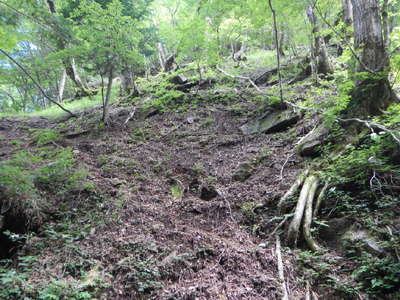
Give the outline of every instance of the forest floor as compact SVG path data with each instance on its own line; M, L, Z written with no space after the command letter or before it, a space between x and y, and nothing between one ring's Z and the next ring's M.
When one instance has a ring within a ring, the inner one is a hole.
M25 245L25 254L38 255L30 282L46 282L49 278L68 281L80 278L82 269L93 277L101 277L108 285L105 299L277 299L281 297L274 238L268 238L268 233L275 228L277 221L268 207L275 205L276 201L288 188L302 168L302 159L293 152L294 144L298 139L295 128L282 133L244 136L238 128L253 117L256 107L254 103L238 100L229 106L221 104L204 104L184 112L154 113L145 118L135 117L126 126L120 125L126 117L126 111L114 113L113 126L103 129L95 120L99 112L93 111L79 121L55 122L42 118L4 118L0 120L0 133L3 137L0 146L1 160L8 160L14 152L32 146L31 128L53 130L62 134L52 147L71 147L77 162L89 171L89 179L95 184L97 197L81 196L65 206L63 218L56 218ZM305 290L305 283L296 279L292 254L286 253L283 258L291 299L299 299ZM242 178L239 171L250 162L257 162L251 172ZM49 238L49 228L63 233Z

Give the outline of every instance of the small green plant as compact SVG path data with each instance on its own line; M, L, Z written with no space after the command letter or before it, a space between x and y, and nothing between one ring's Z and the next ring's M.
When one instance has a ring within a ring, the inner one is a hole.
M16 140L12 140L8 143L11 145L16 146L21 146L23 143L20 141Z
M94 188L88 184L87 179L88 172L84 168L77 169L75 166L76 163L71 148L62 149L51 147L40 148L30 152L24 150L16 152L11 160L0 162L0 194L4 205L9 207L12 214L16 216L21 215L27 218L28 223L37 224L41 222L43 215L42 213L48 204L42 195L43 191L56 193L57 195L62 196L75 191L81 191L87 188Z
M103 283L103 277L94 272L85 274L77 280L62 280L50 278L49 282L45 282L31 283L29 280L32 274L34 265L36 261L36 257L32 256L23 256L18 258L17 268L12 268L7 260L0 261L0 299L9 300L18 300L22 299L29 300L53 300L64 299L73 300L96 299L96 296L100 295L102 288L108 286Z
M177 185L172 185L170 188L171 194L173 198L173 199L177 200L181 200L183 196L184 192L184 190L180 184L175 184Z
M400 282L400 263L395 262L389 258L385 258L381 259L374 257L370 254L364 252L358 259L360 266L352 273L355 279L360 282L360 287L368 293L371 294L377 294L386 295L394 293L399 296Z
M58 138L59 140L60 135L57 131L50 129L41 129L43 130L38 130L33 133L33 138L38 146L42 146L51 142L55 142Z

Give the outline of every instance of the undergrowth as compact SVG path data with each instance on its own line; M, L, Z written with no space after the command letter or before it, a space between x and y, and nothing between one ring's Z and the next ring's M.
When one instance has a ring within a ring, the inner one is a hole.
M58 195L61 199L69 193L80 190L93 188L90 183L86 181L88 173L85 169L76 168L76 162L71 148L45 147L41 147L30 151L24 150L17 151L9 161L0 162L0 189L2 212L11 212L16 216L21 215L26 217L28 223L33 224L40 224L43 218L43 214L49 204L46 200L45 195L50 192Z

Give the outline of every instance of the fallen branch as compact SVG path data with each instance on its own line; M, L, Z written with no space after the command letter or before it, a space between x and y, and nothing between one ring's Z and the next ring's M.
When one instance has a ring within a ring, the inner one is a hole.
M71 116L76 117L76 115L64 107L56 101L52 99L48 96L40 85L29 73L26 69L13 58L6 52L2 49L0 47L0 52L3 54L17 66L27 77L31 79L34 84L40 91L46 99L57 106L62 110L66 112L71 115Z
M287 214L283 219L275 228L271 233L269 236L270 239L286 222L289 218L289 217Z
M278 235L276 235L276 254L278 263L278 267L279 279L281 284L282 296L282 300L289 300L289 298L285 280L284 273L284 268L282 259L281 248L281 244L280 239Z
M374 127L376 129L378 129L387 133L399 144L400 144L400 138L396 136L395 132L380 124L373 122L356 118L346 119L340 119L339 117L338 121L343 122L357 122L363 124L370 129L372 133L375 133Z
M266 95L254 82L250 77L246 77L242 76L234 75L228 73L219 67L218 66L215 68L227 76L235 79L239 79L248 80L251 85L259 92L264 95Z
M289 155L282 166L281 170L280 171L280 179L282 182L283 178L283 175L284 169L290 158L294 156L295 154L294 155L293 153Z
M125 125L131 120L135 113L137 108L137 106L135 106L130 113L126 119L123 124L123 126L127 126Z

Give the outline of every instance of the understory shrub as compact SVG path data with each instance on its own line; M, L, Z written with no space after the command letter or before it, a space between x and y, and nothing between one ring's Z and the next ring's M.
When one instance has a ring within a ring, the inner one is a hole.
M3 214L10 213L15 216L24 216L30 224L40 224L43 217L43 213L48 205L45 199L45 194L49 192L56 194L61 198L67 193L87 188L88 184L86 180L87 174L86 170L76 168L76 163L71 148L62 149L53 147L46 147L28 151L23 150L16 152L11 160L0 162L0 205Z

